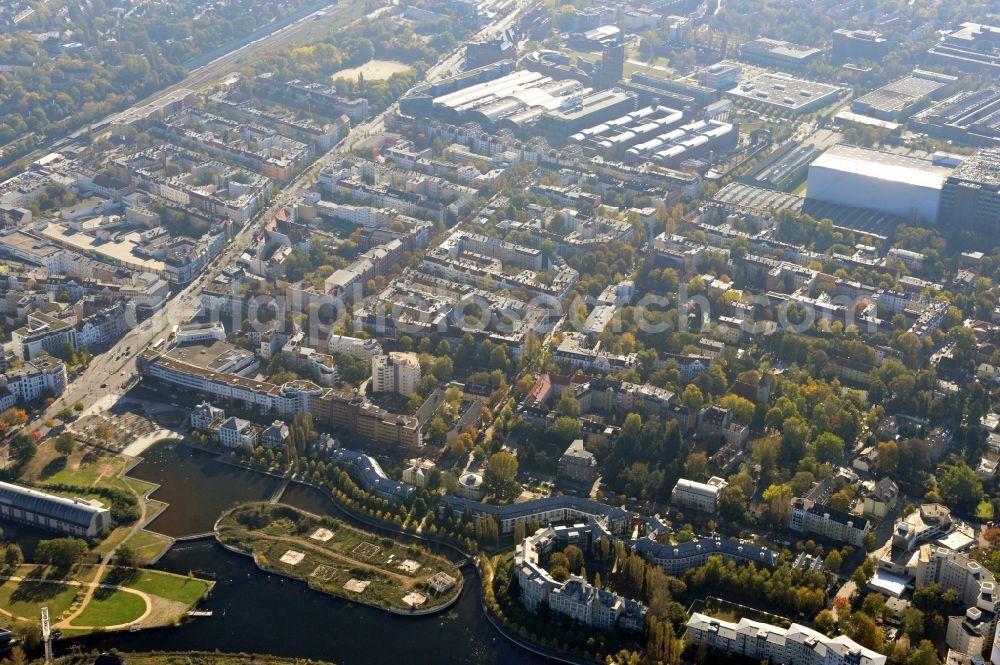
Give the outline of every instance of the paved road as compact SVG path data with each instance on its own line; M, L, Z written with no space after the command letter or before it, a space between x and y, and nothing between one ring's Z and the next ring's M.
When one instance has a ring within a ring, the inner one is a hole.
M383 113L354 127L344 139L293 180L291 184L278 194L269 208L260 214L234 237L198 278L168 299L163 308L147 321L132 329L108 351L94 358L84 372L68 386L62 397L40 415L33 426L44 431L43 422L52 418L65 406L81 402L86 410L106 396L118 397L126 392L135 373L134 358L141 350L157 339L168 335L173 326L193 318L199 312L201 290L226 266L231 264L251 242L264 220L268 220L282 207L296 203L311 189L314 176L335 159L343 156L367 139L383 130L385 117L396 109L395 104ZM425 72L425 81L433 81L443 78L457 71L461 63L464 49L458 47ZM523 10L535 4L530 0L519 0L511 12L483 28L478 36L494 34L511 26ZM388 5L374 12L373 17L391 10L395 5ZM236 52L224 58L239 57ZM294 26L285 29L286 37ZM182 83L189 84L192 76Z
M288 43L314 29L316 13L312 13L284 27L277 27L273 32L246 45L242 45L206 64L191 71L183 80L164 88L144 99L136 101L133 107L145 105L178 89L185 88L196 89L219 78L228 68L237 63L243 58L257 52L272 48L283 43ZM16 161L26 164L42 157L53 150L59 150L85 135L91 127L103 127L121 112L115 112L94 123L86 125L66 136L45 141L43 146ZM333 6L327 10L328 17L338 15L347 11ZM359 20L354 18L351 23Z

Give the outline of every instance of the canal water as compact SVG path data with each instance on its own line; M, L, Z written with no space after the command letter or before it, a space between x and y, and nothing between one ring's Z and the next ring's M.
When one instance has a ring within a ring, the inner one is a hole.
M149 529L172 537L187 536L211 531L220 513L239 502L268 500L278 486L279 479L218 461L216 455L178 443L162 441L146 451L142 462L129 472L129 476L160 485L152 494L152 498L171 505L149 525Z
M180 574L193 573L216 581L215 589L202 608L213 611L213 617L196 619L176 628L96 636L76 641L84 650L117 648L124 651L170 651L191 650L269 653L282 656L321 659L344 665L368 665L382 663L451 665L536 664L544 661L506 641L490 624L481 610L476 579L467 573L467 584L455 606L443 614L417 618L400 617L309 590L304 584L258 571L249 558L227 551L211 539L177 543L155 567ZM146 458L130 475L162 485L152 497L172 503L150 528L176 536L210 530L220 511L239 501L264 499L272 493L275 480L216 461L210 455L184 446L162 443L147 451ZM344 517L326 497L311 488L293 484L286 493L286 502L311 512ZM59 642L59 652L73 643Z

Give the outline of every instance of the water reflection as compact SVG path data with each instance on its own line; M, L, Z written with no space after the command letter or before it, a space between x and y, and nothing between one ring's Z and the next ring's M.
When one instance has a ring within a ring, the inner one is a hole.
M544 662L506 641L493 629L481 611L477 590L478 579L472 576L455 606L445 614L419 618L399 617L309 590L304 584L259 572L248 558L229 552L210 539L177 543L155 567L184 575L189 571L218 582L204 609L213 610L214 616L191 621L178 628L97 636L75 642L83 648L118 649L125 651L208 651L272 653L280 656L321 659L344 665L369 665L375 663L454 665L481 665ZM265 499L273 492L276 480L221 463L205 453L183 446L159 443L130 475L163 485L153 497L170 502L172 506L152 524L152 529L173 535L197 533L211 529L220 511L239 501ZM344 517L325 496L307 487L293 484L286 493L286 502L310 512ZM65 652L72 643L59 643L58 652Z
M271 496L279 481L275 478L218 461L215 455L183 445L170 442L161 442L146 452L142 462L128 474L133 477L161 485L151 497L171 505L149 525L149 529L170 536L177 537L210 531L221 512L240 501L265 500Z

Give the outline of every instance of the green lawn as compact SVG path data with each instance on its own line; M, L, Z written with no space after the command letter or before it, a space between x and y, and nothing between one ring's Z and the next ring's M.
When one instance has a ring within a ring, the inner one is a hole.
M95 486L127 490L126 482L119 477L125 466L125 459L103 454L98 454L79 446L69 457L55 457L37 472L37 480L43 485L56 485L61 484L79 487L88 487Z
M144 599L134 594L118 590L108 591L98 590L91 601L81 615L72 622L79 626L93 626L102 627L126 624L135 620L142 616L146 609L146 603Z
M151 483L126 476L123 478L123 482L133 489L138 495L142 496L156 487L155 483Z
M73 602L80 588L51 582L35 582L31 581L15 582L9 580L0 585L0 608L17 616L34 620L38 618L42 607L48 607L52 617L57 617L68 609Z
M428 606L443 604L460 592L462 576L452 563L418 546L408 546L393 539L362 531L331 518L314 518L289 506L262 504L246 504L235 509L219 522L219 537L222 542L256 554L258 562L265 568L306 582L312 587L347 598L357 598L380 607L410 609L403 599L411 590L426 595ZM458 583L441 597L431 594L426 581L438 571L452 575ZM367 581L370 585L358 595L345 589L344 585L353 579ZM281 562L282 557L290 550L304 554L304 558L298 563ZM330 530L330 538L324 542L311 537L321 527ZM408 559L420 565L416 571L408 572L400 567Z
M140 562L148 562L153 560L161 553L170 546L172 541L169 537L159 534L143 530L141 530L128 540L128 544L135 550Z
M198 579L191 579L157 571L145 570L137 571L129 577L119 577L117 572L113 570L104 577L103 583L124 586L167 599L191 605L201 598L208 589L208 583Z

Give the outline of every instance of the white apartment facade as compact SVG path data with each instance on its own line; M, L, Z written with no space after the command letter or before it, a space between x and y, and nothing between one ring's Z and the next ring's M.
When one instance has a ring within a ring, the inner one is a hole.
M842 634L832 638L800 624L792 624L788 629L744 618L737 622L730 622L693 612L687 623L687 636L696 644L704 643L711 649L728 654L734 654L755 660L768 661L777 665L885 665L888 657L863 647Z
M343 354L358 360L363 360L369 362L377 355L383 355L383 350L381 345L376 339L364 339L345 335L331 334L328 340L328 349L331 354Z
M372 358L372 391L378 392L396 393L407 396L413 394L421 375L419 362L416 355L412 353L392 352L388 354L379 355Z
M708 513L714 513L717 507L719 493L728 484L723 478L712 476L707 483L703 483L682 478L678 480L671 494L671 505L675 507L692 509Z
M43 356L24 364L20 370L0 376L0 410L4 410L18 403L32 402L46 396L58 396L62 394L67 384L67 376L65 365L61 360L48 356Z

